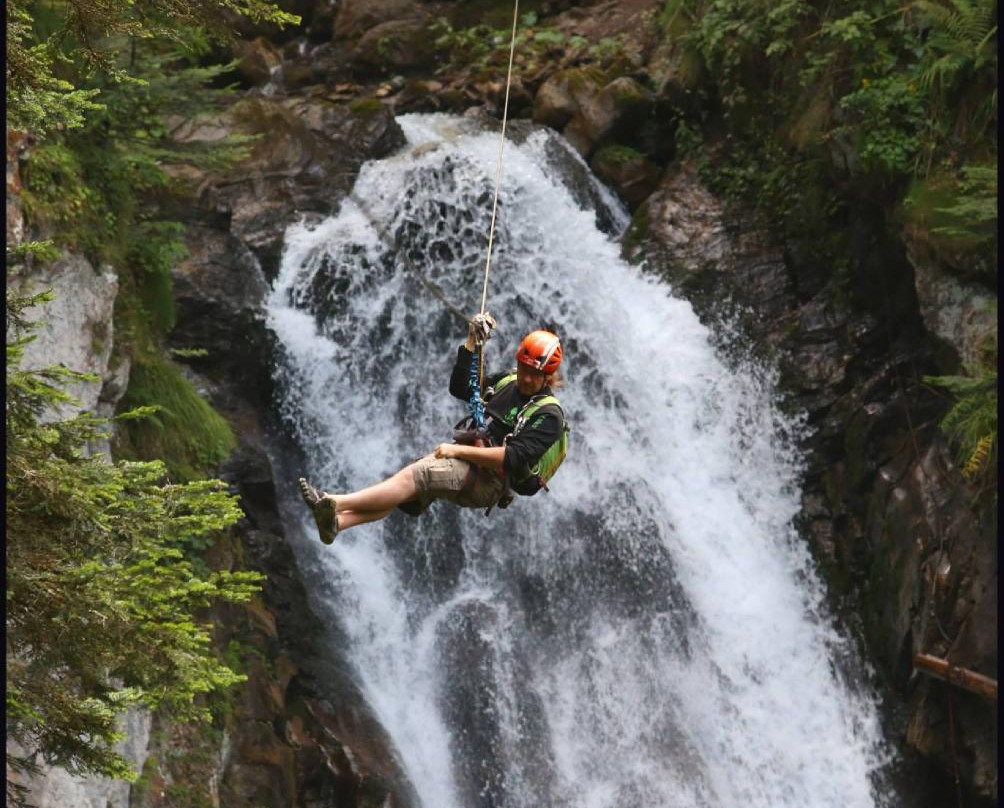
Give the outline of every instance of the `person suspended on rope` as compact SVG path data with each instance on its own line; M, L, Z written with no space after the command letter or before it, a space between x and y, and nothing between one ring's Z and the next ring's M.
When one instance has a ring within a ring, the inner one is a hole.
M560 384L561 345L557 334L542 330L533 331L522 340L515 354L516 368L487 377L484 396L477 399L476 353L490 337L496 323L488 314L475 316L469 323L467 341L459 347L449 386L451 395L483 408L484 418L476 411L454 431L456 442L439 444L434 451L376 485L348 494L330 494L313 487L304 477L299 480L301 495L313 513L322 542L329 545L340 531L384 518L396 507L415 517L424 512L433 501L442 499L467 508L507 507L514 493L531 496L546 484L564 458L567 442L567 428L561 406L552 393Z

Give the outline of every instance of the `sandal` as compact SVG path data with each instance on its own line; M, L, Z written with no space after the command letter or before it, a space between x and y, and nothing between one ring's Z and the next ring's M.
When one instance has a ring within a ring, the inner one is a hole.
M304 501L311 509L322 542L328 546L332 543L339 530L335 497L311 486L305 478L299 478L298 483L301 495Z

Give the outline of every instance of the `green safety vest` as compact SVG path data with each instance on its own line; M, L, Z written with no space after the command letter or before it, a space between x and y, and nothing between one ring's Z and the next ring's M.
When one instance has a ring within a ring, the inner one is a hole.
M552 395L537 395L525 404L516 416L511 436L517 435L531 420L534 414L546 406L553 405L557 407L561 416L562 427L559 435L538 460L522 474L515 472L510 476L510 487L521 495L533 495L542 488L548 490L547 482L552 478L566 456L567 450L569 428L559 401ZM503 389L516 381L516 373L510 373L502 378L493 386L494 394L498 394Z

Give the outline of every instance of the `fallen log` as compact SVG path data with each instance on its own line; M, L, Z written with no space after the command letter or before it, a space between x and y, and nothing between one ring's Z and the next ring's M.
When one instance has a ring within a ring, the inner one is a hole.
M946 681L995 701L997 700L997 681L986 676L954 665L947 660L926 654L916 654L914 658L914 666L916 670L939 679Z

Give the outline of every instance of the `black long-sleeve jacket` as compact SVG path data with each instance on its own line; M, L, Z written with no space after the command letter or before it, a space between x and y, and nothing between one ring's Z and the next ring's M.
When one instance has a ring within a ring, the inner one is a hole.
M492 444L498 446L505 445L503 469L508 475L522 476L529 467L536 462L559 436L563 426L563 417L559 406L546 405L538 410L531 423L525 426L518 435L509 438L515 425L516 416L532 398L519 393L516 383L509 384L497 395L490 395L493 385L513 371L509 370L487 376L484 381L483 397L486 402L486 421ZM469 400L471 391L470 378L472 353L462 345L458 349L457 358L451 375L449 388L451 395L465 401ZM536 395L552 395L550 388L546 386Z

